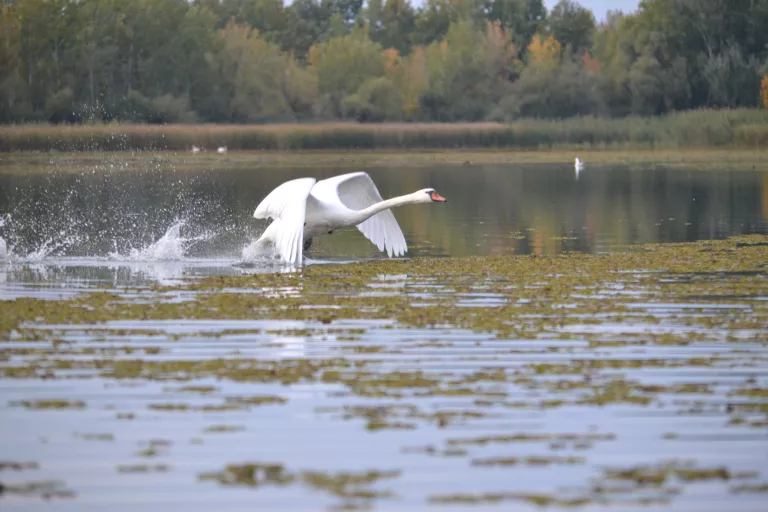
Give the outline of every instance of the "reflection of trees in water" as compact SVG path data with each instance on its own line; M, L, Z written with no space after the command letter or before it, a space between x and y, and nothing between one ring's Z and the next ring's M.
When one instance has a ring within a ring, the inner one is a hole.
M432 185L449 200L446 204L402 206L394 211L409 242L410 254L442 254L557 253L565 250L596 251L633 242L681 241L724 236L765 230L768 217L768 174L755 172L612 168L591 166L576 180L569 165L522 164L511 166L463 166L424 168L373 169L369 171L385 199ZM160 170L148 162L137 163L137 172L127 171L53 175L0 175L0 212L13 213L16 235L31 245L52 233L77 231L85 233L78 254L102 254L113 250L114 239L137 245L155 242L177 217L189 217L189 230L212 230L220 235L194 248L214 254L224 248L235 254L267 225L251 216L258 202L272 189L286 180L304 176L329 177L349 170L269 169L256 166L252 169ZM312 251L322 255L359 256L381 255L362 235L352 230L316 240Z
M664 169L593 168L576 182L566 168L540 165L524 167L476 167L458 170L427 172L429 182L450 199L445 208L424 208L411 215L396 214L411 239L430 237L449 254L495 253L499 250L540 253L556 253L565 250L601 250L601 246L620 245L637 242L680 241L727 236L767 229L760 216L760 175L746 172L700 172ZM467 226L459 233L453 232L459 222Z

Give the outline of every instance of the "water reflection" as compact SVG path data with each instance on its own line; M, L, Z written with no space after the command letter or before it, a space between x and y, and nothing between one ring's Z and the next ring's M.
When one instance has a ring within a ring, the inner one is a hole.
M768 231L768 174L754 171L700 171L681 169L589 165L576 177L571 165L529 164L369 170L384 198L433 185L451 200L444 208L426 208L421 205L402 206L394 212L407 238L410 255L552 254L564 251L599 252L617 250L637 242L688 241ZM151 248L175 226L176 244L168 254L183 250L184 257L238 260L242 250L266 227L266 222L252 219L253 209L267 193L282 182L309 174L321 179L347 171L329 169L289 170L258 167L228 171L225 161L209 170L143 168L140 161L132 171L110 171L75 174L61 172L0 174L0 213L10 217L0 233L17 256L111 257L129 259L158 250ZM382 256L358 231L351 230L316 240L309 258L352 258Z

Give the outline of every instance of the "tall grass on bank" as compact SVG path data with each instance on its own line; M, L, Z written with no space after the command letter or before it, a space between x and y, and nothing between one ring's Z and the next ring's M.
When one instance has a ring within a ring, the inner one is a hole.
M194 145L212 151L222 145L234 150L406 149L550 149L574 147L595 149L608 148L618 149L727 147L756 149L768 147L768 110L735 109L731 110L702 110L683 112L660 117L632 117L617 119L586 117L561 120L521 120L508 124L489 123L411 124L406 123L372 124L340 123L250 125L136 125L25 125L0 127L0 151L81 151L164 150L187 151Z

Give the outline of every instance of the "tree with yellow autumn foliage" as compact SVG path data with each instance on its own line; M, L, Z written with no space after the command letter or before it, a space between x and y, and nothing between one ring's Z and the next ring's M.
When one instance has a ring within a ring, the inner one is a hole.
M762 106L765 108L768 108L768 73L762 77L761 84L760 94Z
M562 46L551 34L544 41L539 34L535 34L528 46L527 62L531 65L554 67L558 65L560 61Z

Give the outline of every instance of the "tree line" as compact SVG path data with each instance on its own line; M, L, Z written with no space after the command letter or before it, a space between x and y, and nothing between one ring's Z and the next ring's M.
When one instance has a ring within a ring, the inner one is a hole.
M249 123L322 120L393 121L511 121L519 118L616 117L660 114L703 107L768 107L768 0L643 0L635 13L609 12L605 22L597 24L593 13L572 0L561 0L549 13L541 0L428 0L419 7L406 0L299 0L284 6L282 0L3 0L0 4L0 123L44 122L67 123L123 121L153 123L186 122Z

